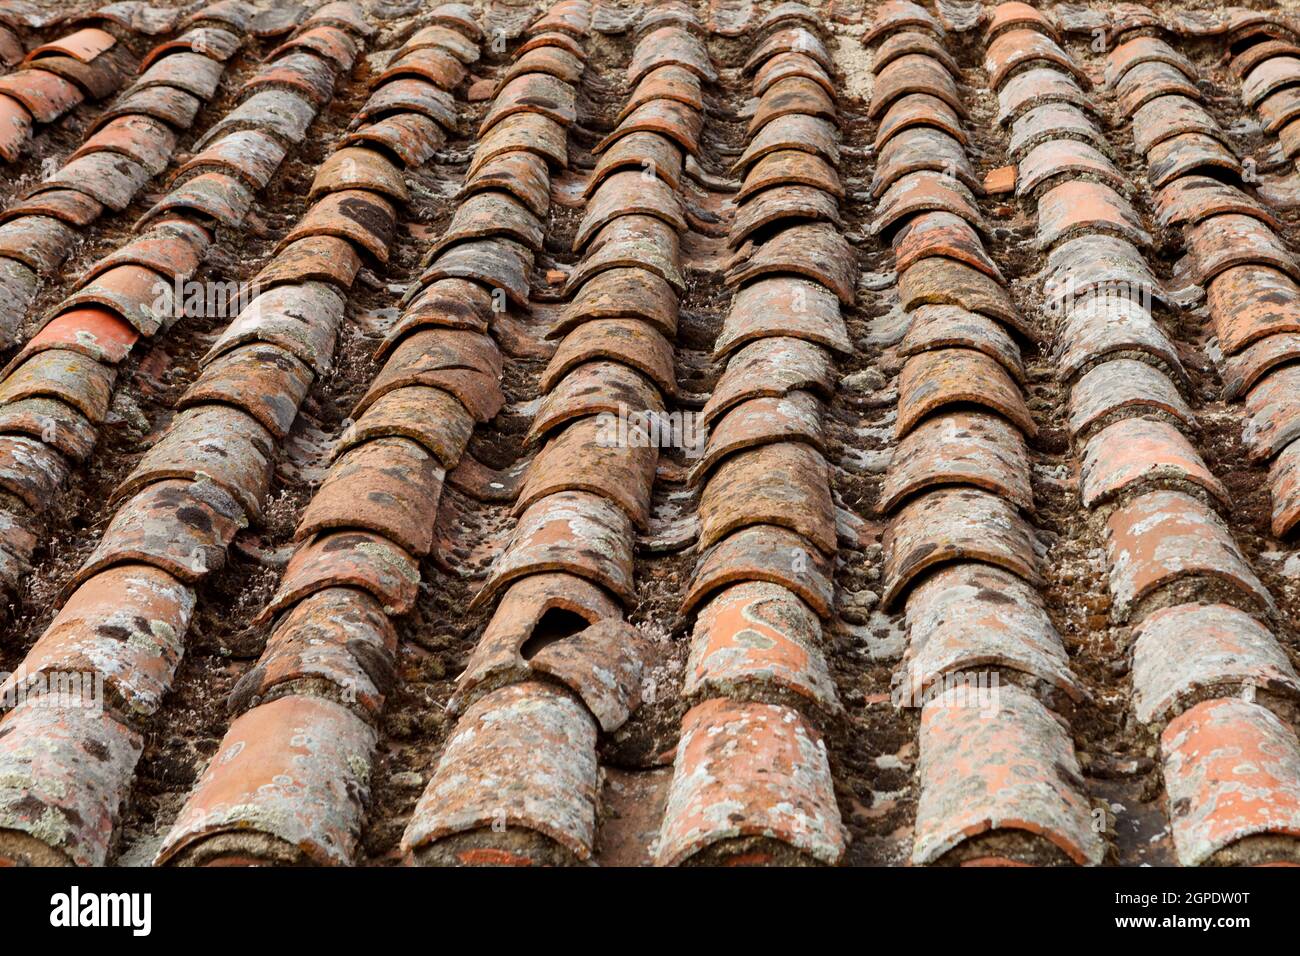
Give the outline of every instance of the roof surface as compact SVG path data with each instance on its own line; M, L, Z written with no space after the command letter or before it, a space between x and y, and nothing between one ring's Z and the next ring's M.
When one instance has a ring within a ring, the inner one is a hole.
M1083 865L1300 863L1298 652L1300 481L1300 21L1287 10L1168 5L726 0L269 4L116 4L82 11L0 0L0 586L6 605L0 651L0 861L89 865L315 864L326 865Z

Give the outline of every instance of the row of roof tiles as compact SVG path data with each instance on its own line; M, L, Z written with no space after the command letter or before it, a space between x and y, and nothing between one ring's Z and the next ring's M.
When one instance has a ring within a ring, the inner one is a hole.
M986 229L976 201L985 188L967 159L960 79L938 23L919 13L873 27L876 79L868 112L880 122L874 192L879 198L875 230L892 242L910 324L899 349L906 358L898 382L895 450L882 489L881 509L890 517L885 538L883 603L905 606L909 640L896 697L904 706L921 707L919 795L912 858L918 864L943 861L1100 862L1105 847L1094 827L1076 756L1064 723L1033 692L1016 686L1017 675L1042 680L1052 694L1080 695L1062 643L1037 592L1042 580L1032 527L1033 501L1027 443L1038 431L1022 392L1025 375L1017 337L1038 331L1015 311L1000 270L984 248ZM1024 840L992 849L985 838L992 832L1023 834ZM995 17L992 44L1004 44L1005 28ZM1000 78L1020 63L989 69Z

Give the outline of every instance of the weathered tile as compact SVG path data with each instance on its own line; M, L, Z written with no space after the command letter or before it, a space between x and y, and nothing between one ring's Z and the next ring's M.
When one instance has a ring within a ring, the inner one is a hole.
M619 268L599 272L586 281L576 293L560 320L546 333L548 338L555 338L566 334L577 326L594 319L627 317L638 319L654 327L667 338L675 337L678 320L678 301L674 290L665 279L648 270L637 268Z
M1048 102L1027 110L1013 121L1008 142L1008 152L1011 157L1018 159L1039 145L1055 139L1074 139L1082 141L1100 149L1106 149L1106 139L1098 126L1079 106L1061 102Z
M127 92L133 92L156 86L166 86L187 92L203 101L209 101L217 91L223 72L223 64L200 53L188 52L177 52L157 61L144 71Z
M136 115L148 116L163 121L178 129L188 129L192 124L202 103L199 98L185 91L169 86L154 86L128 92L118 98L95 119L90 128L97 129L117 118Z
M976 411L957 411L929 418L904 437L894 450L881 492L878 508L885 513L891 513L904 501L925 490L950 485L969 485L998 494L1027 511L1034 510L1028 454L1021 432L1000 417Z
M279 441L287 436L313 377L310 368L291 353L273 344L259 342L235 348L212 361L177 402L178 410L208 403L224 403L240 407L269 430Z
M198 170L214 169L238 177L250 189L256 191L264 188L283 160L286 150L275 138L266 133L255 130L234 130L212 142L181 167L177 176L182 176Z
M1071 433L1077 436L1118 414L1140 414L1151 411L1167 414L1184 424L1195 423L1193 413L1167 375L1147 364L1133 359L1117 358L1095 366L1082 375L1070 393L1068 420Z
M209 217L222 225L233 228L238 227L243 221L253 201L253 192L238 178L219 172L206 172L186 181L172 190L142 216L138 225L142 225L165 213L180 210L190 210Z
M1004 281L1000 270L988 255L978 234L968 221L949 212L940 210L920 214L910 220L893 237L895 268L901 273L922 259L937 256L956 260L977 269L1000 282Z
M817 449L803 442L780 442L766 444L731 455L719 464L709 477L700 498L700 548L707 548L739 530L752 525L786 526L806 538L829 556L836 551L834 508L830 495L829 469L823 456Z
M405 437L383 437L357 444L338 457L302 514L294 536L299 541L330 529L363 528L387 536L418 557L428 554L433 544L433 525L443 478L443 470L436 458L421 445Z
M241 410L224 405L201 405L182 412L172 420L162 438L151 447L113 493L112 502L133 496L150 484L169 479L210 480L231 495L252 520L262 516L262 502L268 492L272 475L274 442L269 432Z
M920 171L904 176L889 188L876 207L877 216L869 228L875 234L885 233L914 216L929 211L941 210L961 218L976 228L982 228L983 221L972 194L959 180L931 171Z
M1037 29L1016 27L998 34L986 47L984 62L991 88L998 89L1015 70L1029 63L1050 63L1073 75L1076 80L1086 88L1091 85L1087 75L1057 44L1049 35Z
M913 429L926 417L947 406L977 404L1001 415L1031 438L1037 433L1037 428L1019 388L999 363L984 353L964 348L947 348L939 350L919 352L908 359L899 377L899 395L895 434L901 438Z
M1171 483L1175 487L1196 486L1203 489L1226 506L1230 504L1228 492L1210 471L1192 445L1180 431L1164 421L1136 418L1130 418L1114 422L1092 435L1084 450L1081 495L1084 506L1092 507L1135 487L1148 487Z
M723 861L741 851L769 862L836 864L846 849L845 829L840 821L824 742L796 711L784 706L713 699L697 705L685 714L674 765L674 773L654 861L661 866L677 866L703 854L698 861ZM727 845L742 840L734 849Z
M171 688L173 675L184 651L183 641L196 601L194 592L168 573L146 565L128 564L104 570L77 589L59 611L15 672L0 687L0 695L33 693L33 682L52 672L102 677L105 688L132 713L145 716L155 713Z
M364 810L369 794L370 764L376 744L376 731L346 708L321 698L291 695L265 703L237 718L163 841L154 865L183 861L192 864L220 861L225 854L242 861L252 857L266 862L346 865L356 862Z
M353 417L358 417L382 396L398 388L414 385L424 385L442 389L453 395L481 422L490 421L505 402L499 385L502 358L490 337L477 332L440 328L430 328L416 331L405 337L390 354L382 369L354 410Z
M998 109L997 120L1004 125L1011 122L1033 108L1050 103L1062 103L1092 109L1092 101L1070 74L1048 67L1026 69L1010 77L998 91Z
M36 68L30 68L0 77L0 93L20 103L38 123L51 123L83 101L84 97L76 85L56 74Z
M555 77L540 72L519 76L506 83L498 92L477 131L481 137L506 117L520 113L537 113L567 127L576 121L576 93L573 87ZM396 81L408 83L416 81Z
M942 63L954 77L960 77L960 68L941 41L929 33L912 30L891 33L875 50L872 62L872 73L877 74L892 61L909 54L925 55ZM828 72L833 72L832 68L827 68Z
M333 588L317 592L297 603L278 623L255 666L243 674L229 695L227 708L236 714L258 705L279 689L300 681L324 681L334 686L344 703L355 701L372 719L380 717L385 696L395 681L396 631L376 600L367 593L350 588Z
M683 693L696 701L720 696L739 700L764 699L770 703L780 703L783 699L828 712L838 708L838 698L823 655L820 621L801 599L780 585L757 581L737 584L718 593L701 610L693 631Z
M318 108L328 102L332 95L335 81L335 76L328 62L312 54L300 51L284 55L266 64L244 84L240 91L241 98L269 90L282 90L296 94L308 100Z
M1154 319L1149 307L1122 295L1101 295L1093 297L1085 297L1081 303L1065 308L1057 334L1056 367L1063 378L1071 379L1089 366L1110 356L1138 352L1146 354L1182 380L1186 375L1175 347Z
M981 562L1004 568L1035 585L1041 582L1031 528L1011 504L996 496L980 490L959 488L938 490L923 495L903 507L892 520L885 534L884 593L881 606L889 608L928 572L941 565L959 561Z
M103 866L108 856L121 806L143 746L142 736L101 711L85 706L51 706L46 702L32 699L8 714L0 725L0 800L7 830L31 837L27 847L0 840L0 858L9 864Z
M53 348L33 354L7 375L0 385L0 403L6 403L29 397L44 396L57 398L76 408L97 424L106 419L116 372L111 366L103 365L81 352L60 348Z
M603 585L626 603L632 603L632 525L626 514L606 498L588 492L564 491L541 499L525 511L504 551L493 564L487 581L473 599L472 606L482 606L492 600L505 584L524 576L541 572L566 571Z
M874 18L863 39L863 43L870 44L880 38L904 29L918 27L928 30L941 38L945 36L944 28L926 8L909 0L887 0L876 7Z
M345 300L330 285L310 280L299 284L278 286L258 295L247 304L218 337L202 360L204 365L241 346L260 342L274 345L290 353L312 368L318 376L330 369L335 334L343 319Z
M1181 705L1213 692L1216 696L1240 696L1243 687L1256 688L1288 696L1300 695L1300 680L1279 643L1267 629L1247 614L1226 604L1181 604L1151 613L1136 629L1133 653L1134 713L1145 723L1169 718L1182 710Z
M1161 224L1165 226L1195 225L1210 217L1225 214L1239 214L1253 217L1277 230L1280 226L1272 213L1238 187L1204 175L1186 175L1175 179L1156 194L1156 208Z
M1148 177L1153 185L1158 188L1165 186L1176 178L1198 171L1211 171L1218 168L1237 177L1242 175L1243 169L1236 156L1217 138L1194 132L1175 135L1153 147L1148 157Z
M390 202L375 192L362 189L348 189L329 193L316 201L282 240L277 248L282 249L293 241L312 236L328 235L346 239L372 255L381 263L387 263L396 228L396 210Z
M280 56L298 49L307 50L331 62L340 73L345 74L351 71L360 50L360 43L349 34L339 28L328 26L318 26L298 32L289 40L267 53L267 60L274 60Z
M739 206L766 190L780 186L797 185L818 189L835 197L842 197L845 192L836 170L821 157L799 150L779 150L766 155L751 167L734 199Z
M1107 545L1110 583L1116 620L1127 621L1146 598L1186 577L1215 581L1270 612L1274 601L1249 566L1224 524L1206 504L1186 493L1174 491L1152 491L1117 508L1107 521Z
M964 348L981 352L998 362L1017 382L1023 384L1026 378L1019 347L1004 327L986 316L951 305L920 305L910 315L911 320L899 347L899 354L908 357L926 352L955 348Z
M1002 686L990 692L992 699L982 703L963 699L978 692L953 688L925 705L921 717L919 774L921 787L911 862L918 865L934 863L967 840L990 831L1023 831L1053 844L1068 860L1080 865L1100 864L1106 847L1092 824L1092 815L1072 741L1056 717L1028 693L1014 686Z
M1197 77L1196 69L1185 57L1175 51L1161 37L1139 36L1119 44L1108 55L1105 70L1105 82L1108 87L1115 88L1128 72L1138 65L1146 63L1163 63L1174 67L1191 81L1195 81Z
M703 423L711 426L723 413L741 402L758 397L780 397L794 390L809 390L828 397L832 390L833 370L829 354L824 348L805 340L784 336L763 338L745 345L731 357L726 369L701 413Z
M543 398L528 432L528 441L535 441L561 424L583 416L605 414L616 418L621 415L646 415L665 411L661 393L646 376L621 363L599 361L584 363L569 373Z
M1106 184L1121 192L1129 190L1130 185L1127 178L1102 152L1085 142L1067 139L1048 140L1030 150L1019 163L1016 196L1028 196L1033 194L1039 186L1058 176L1087 177Z
M0 224L0 255L22 263L41 275L55 274L74 244L75 233L70 226L53 217L25 216Z
M290 559L276 592L257 617L256 623L265 623L310 595L329 588L350 587L370 593L380 603L385 614L396 616L408 613L414 605L420 580L418 561L399 546L381 535L359 530L340 530L323 533L301 545Z
M908 129L921 128L933 128L944 132L964 145L969 139L957 113L948 103L937 97L924 93L914 93L897 98L880 119L874 145L878 150L883 148L891 138Z
M462 717L447 743L434 775L417 805L402 839L402 848L419 862L442 864L510 863L521 865L570 863L590 859L595 839L598 775L595 722L580 703L565 690L535 681L498 689L475 702ZM519 838L519 830L542 836L544 841Z
M968 114L953 77L940 62L925 55L909 54L892 61L875 78L868 113L871 118L879 118L888 107L901 97L918 93L933 96L941 100L963 118Z
M123 155L106 152L98 152L71 159L54 173L46 178L32 192L36 194L52 189L72 188L85 193L103 205L115 211L121 211L128 206L150 178L150 170L134 160Z
M1053 685L1078 701L1085 693L1071 672L1065 648L1036 590L1009 571L983 564L961 563L937 571L911 591L905 608L910 641L899 672L895 676L892 696L899 707L922 707L947 681L961 681L961 674L996 667L1028 674Z
M1265 852L1265 859L1275 855L1283 861L1295 860L1294 838L1300 837L1300 746L1293 731L1263 706L1241 700L1223 699L1202 702L1170 723L1161 736L1164 776L1174 843L1180 863L1187 866L1204 865L1242 839L1259 833L1293 838Z
M538 154L517 150L499 156L481 166L475 174L466 180L459 195L463 197L473 197L480 194L502 191L523 205L537 219L545 219L550 205L550 180L545 162ZM533 242L534 230L529 229L527 233L519 236L520 241Z
M69 476L68 465L59 453L45 443L24 435L0 435L0 490L19 499L34 512L41 512L57 499Z
M1136 211L1124 197L1107 185L1080 180L1060 183L1047 191L1038 199L1038 241L1042 247L1050 247L1063 240L1085 233L1106 233L1116 235L1140 246L1150 246L1152 241Z
M984 315L1003 323L1030 339L1038 338L1038 330L1022 317L1007 291L990 277L967 265L944 257L929 257L921 260L900 273L898 283L899 300L903 310L912 311L923 305L950 305Z
M254 93L211 126L195 143L195 149L202 149L231 130L256 129L269 133L288 145L300 143L305 137L307 128L315 115L315 107L310 100L290 91L268 88Z
M852 305L857 277L857 261L852 249L838 228L829 223L811 223L788 227L751 250L748 243L738 251L726 276L727 285L738 285L764 276L794 273L814 280L831 289L845 305Z
M627 70L627 82L632 86L653 70L668 64L681 66L699 75L702 80L713 83L717 78L717 73L702 42L688 31L668 26L649 32L639 40Z
M397 156L408 169L415 169L426 163L445 142L446 138L441 126L422 114L407 112L387 116L368 123L343 137L339 145L380 146Z
M594 153L601 153L628 136L641 132L648 132L670 138L687 153L693 155L699 155L699 140L703 125L703 114L688 105L669 99L655 99L640 105L618 124L617 128L593 147ZM795 119L803 119L796 114L786 114ZM771 126L782 117L778 117L766 125Z
M69 592L105 569L123 563L149 564L187 583L194 583L225 564L227 549L236 532L247 523L243 510L227 492L209 479L196 481L166 480L149 485L122 504L112 518L99 543L64 589Z
M1185 96L1195 100L1201 97L1194 82L1179 69L1165 62L1149 61L1130 67L1116 84L1115 89L1121 114L1124 118L1131 118L1139 107L1156 98L1173 94Z
M781 585L797 595L823 619L832 614L833 589L830 564L812 544L793 531L773 525L757 525L740 530L701 554L692 575L681 609L681 614L688 614L717 589L744 581L763 581Z

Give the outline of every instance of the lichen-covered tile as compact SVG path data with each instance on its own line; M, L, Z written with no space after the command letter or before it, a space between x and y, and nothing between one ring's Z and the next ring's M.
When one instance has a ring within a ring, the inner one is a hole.
M1133 658L1133 711L1144 724L1167 719L1182 711L1184 705L1206 696L1240 696L1243 688L1256 688L1285 696L1300 696L1300 680L1277 639L1253 617L1229 605L1192 603L1161 609L1146 617L1134 631Z
M284 864L347 865L356 861L364 808L369 796L370 765L376 742L376 731L349 710L325 699L295 695L279 698L248 711L232 723L210 764L164 839L155 864L203 865L229 859Z
M1210 863L1292 861L1297 858L1296 839L1300 837L1300 746L1293 731L1263 706L1238 699L1218 699L1200 703L1171 722L1161 736L1164 778L1174 842L1180 864L1194 866ZM1256 855L1248 842L1238 848L1233 846L1255 835L1271 835L1288 839L1263 844Z
M1039 584L1041 579L1032 528L1010 503L990 493L970 488L936 490L923 495L904 506L891 521L885 533L883 575L885 584L882 605L889 608L927 573L941 565L958 561L982 562L1007 569L1032 584Z
M1058 718L1026 692L1012 685L981 690L953 687L925 705L921 717L919 774L921 783L912 861L919 865L935 863L967 841L987 833L1025 833L1024 842L1015 845L1017 854L1032 862L1072 862L1082 865L1098 865L1106 849L1096 829L1073 744ZM1059 854L1037 844L1038 840L1047 841Z
M769 703L789 703L829 713L840 705L823 653L820 620L796 594L777 584L755 581L741 583L717 593L702 607L694 627L683 692L695 701L720 696L736 700L763 700Z
M734 860L738 856L765 862L837 864L846 849L846 837L835 800L825 745L818 734L792 709L780 705L712 699L695 706L685 716L662 828L655 846L655 863L664 866Z
M48 700L28 700L0 721L0 859L9 864L103 866L107 860L123 799L143 747L143 736L92 706L52 705Z
M1168 422L1142 418L1127 418L1115 422L1098 431L1088 441L1083 454L1081 498L1084 506L1093 507L1131 489L1167 485L1177 488L1195 487L1202 489L1226 507L1230 504L1228 492L1218 478L1213 475L1189 440Z
M468 865L502 862L520 865L569 864L590 859L595 839L598 774L596 755L597 726L582 704L565 690L535 681L504 687L481 698L468 708L447 742L437 768L413 814L402 839L402 849L425 865Z
M885 514L891 513L905 500L929 489L951 485L969 485L998 494L1027 511L1033 511L1033 496L1030 480L1029 457L1022 434L1002 417L979 411L958 410L928 418L902 439L894 450L881 490L879 508Z
M1202 500L1180 491L1152 491L1117 508L1107 520L1107 546L1110 584L1116 620L1128 621L1146 599L1187 578L1195 582L1214 582L1242 601L1271 613L1274 607L1272 597L1250 567L1222 520Z
M905 603L909 642L900 668L894 677L893 700L900 707L922 707L947 680L959 679L964 672L987 671L991 666L1022 672L1052 684L1077 701L1086 694L1071 670L1065 648L1036 589L1006 570L984 564L962 563L938 570L913 590Z

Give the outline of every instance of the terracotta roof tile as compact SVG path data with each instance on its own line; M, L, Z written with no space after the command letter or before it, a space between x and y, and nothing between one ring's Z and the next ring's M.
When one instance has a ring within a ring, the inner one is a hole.
M1183 604L1153 612L1136 628L1133 655L1134 681L1134 713L1146 723L1170 718L1200 693L1232 693L1246 687L1294 696L1300 693L1300 680L1274 636L1254 618L1235 608L1221 604Z
M895 702L904 707L921 707L946 678L966 672L976 672L994 666L1032 675L1059 687L1072 697L1080 700L1085 693L1070 670L1065 648L1036 589L1006 570L981 563L959 563L936 571L910 593L905 614L911 638L893 690Z
M1245 701L1220 699L1203 702L1171 722L1162 735L1161 746L1174 842L1182 865L1202 865L1241 839L1254 834L1266 833L1300 837L1300 748L1294 732L1263 707Z
M345 865L354 859L360 834L362 812L368 798L368 764L375 745L376 733L362 720L334 702L292 694L251 709L234 722L202 778L164 840L155 864L208 862L225 854L241 855L242 840L231 839L254 833L271 845L257 847L261 853L284 862Z
M595 838L598 773L595 748L597 733L595 722L582 705L566 691L532 681L501 688L475 702L463 715L448 742L436 772L415 809L402 840L403 849L418 862L447 863L505 862L519 865L570 863L590 859Z
M1127 621L1137 610L1138 603L1180 580L1189 577L1222 582L1240 594L1243 599L1271 612L1274 600L1253 572L1220 518L1197 498L1180 491L1153 491L1117 508L1107 521L1107 548L1110 564L1110 582L1116 618Z
M1056 717L1032 697L1014 685L990 690L987 702L961 696L979 693L955 687L924 706L921 723L921 792L912 858L915 864L932 863L969 840L990 831L1021 831L1050 842L1075 864L1100 864L1105 848L1093 827L1090 807L1081 792L1082 779L1073 746Z
M676 756L674 778L654 856L658 865L678 865L703 852L723 861L734 851L727 844L738 842L745 852L773 862L798 862L787 847L804 856L803 862L835 864L844 853L846 843L835 802L822 739L791 708L760 703L740 703L713 698L687 712ZM751 846L742 839L756 837Z
M5 829L0 857L13 864L103 866L106 860L119 814L121 796L144 746L141 735L105 713L83 706L54 707L37 699L15 709L0 722L0 766L5 784L0 790L0 806L5 807ZM26 841L14 841L14 832L28 836Z

